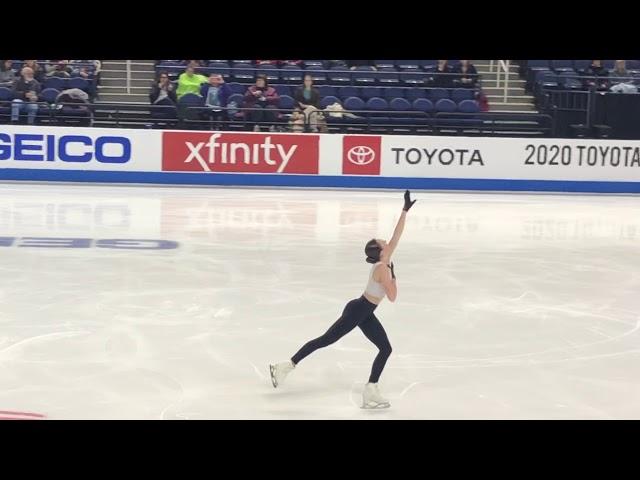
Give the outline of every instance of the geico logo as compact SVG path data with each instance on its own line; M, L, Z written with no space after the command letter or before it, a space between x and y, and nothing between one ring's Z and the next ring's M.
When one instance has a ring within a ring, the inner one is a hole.
M0 160L35 161L91 162L94 158L99 163L128 163L131 159L131 143L128 138L116 136L103 136L94 138L82 135L63 135L13 134L0 134Z
M39 226L44 226L51 230L56 229L67 230L87 227L87 225L100 228L130 228L132 221L132 212L128 205L96 205L76 203L72 204L62 204L56 205L43 202L27 202L15 201L7 207L0 206L0 227L6 228L10 226L21 228Z
M287 150L282 144L271 144L271 136L265 137L264 142L252 144L244 143L231 143L223 141L217 141L222 135L217 133L211 135L208 142L200 142L196 144L189 142L185 143L190 152L183 163L189 163L196 160L205 171L211 171L209 165L214 163L229 164L243 163L257 165L261 162L271 165L278 165L277 172L281 174L297 149L297 145L293 145Z
M0 247L27 247L50 248L89 248L94 247L98 248L119 249L154 250L174 249L178 247L178 242L167 240L139 239L104 239L96 240L88 238L68 238L46 237L0 237Z
M441 149L411 148L407 149L403 148L394 148L390 149L395 153L395 163L399 165L401 158L410 164L417 164L423 161L429 165L437 162L443 165L450 165L454 163L457 165L470 165L474 163L484 166L483 160L479 150L457 149Z

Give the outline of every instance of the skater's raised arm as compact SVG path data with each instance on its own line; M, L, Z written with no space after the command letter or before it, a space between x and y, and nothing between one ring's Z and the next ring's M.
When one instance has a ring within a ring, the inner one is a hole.
M410 196L409 190L406 190L404 196L404 203L403 210L395 228L393 235L388 244L389 253L388 255L390 259L397 246L404 229L406 214L416 201L416 200L411 201Z

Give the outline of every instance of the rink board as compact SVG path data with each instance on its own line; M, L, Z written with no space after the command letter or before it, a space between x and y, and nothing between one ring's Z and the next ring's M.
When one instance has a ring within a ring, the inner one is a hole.
M437 190L580 192L589 193L640 193L640 141L417 136L285 134L279 133L177 131L49 127L1 126L0 131L0 180L26 181L195 185L259 186L269 187L391 189L403 188Z

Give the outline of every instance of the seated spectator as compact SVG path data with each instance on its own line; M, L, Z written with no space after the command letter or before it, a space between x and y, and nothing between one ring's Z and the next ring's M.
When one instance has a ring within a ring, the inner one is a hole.
M317 125L318 113L314 113L320 108L320 94L317 88L313 87L313 77L309 74L304 75L304 81L303 85L297 88L294 93L294 98L299 108L303 113L313 132L317 132Z
M453 72L458 74L453 81L455 86L466 87L471 88L475 88L478 80L477 71L474 65L468 60L460 60L460 63L454 68Z
M12 60L2 60L0 66L0 87L12 88L16 80L16 76L15 72L12 67Z
M34 79L41 84L44 82L45 76L45 72L37 62L36 60L25 60L23 67L28 67L32 69Z
M630 73L626 69L626 60L616 60L614 69L611 72L610 76L612 84L623 83L628 83L632 81Z
M269 86L266 76L260 74L256 79L255 85L248 88L245 94L244 101L244 107L253 109L246 112L247 119L254 124L254 131L260 131L260 122L271 123L270 128L271 132L275 130L274 124L276 120L277 113L276 108L279 101L279 97L275 89Z
M14 99L12 103L11 116L11 121L15 123L19 121L19 117L20 113L26 110L28 117L28 122L30 125L34 124L38 109L37 101L41 88L40 83L35 79L33 70L29 67L24 67L21 72L21 78L14 84L13 91Z
M585 79L585 87L589 88L590 87L595 86L597 90L606 90L609 88L607 79L603 77L607 77L609 72L602 65L602 60L593 60L591 64L585 71L585 76L590 77Z
M178 79L178 87L176 91L178 101L184 94L190 93L199 95L201 86L202 84L207 82L207 78L203 75L196 73L195 69L196 69L198 65L196 61L190 61L185 70L185 72L180 75Z
M175 106L177 103L177 99L175 86L169 81L168 73L164 72L161 72L158 77L157 81L152 86L149 94L150 102L155 105L160 105Z
M222 75L215 73L210 74L208 83L201 85L200 94L205 99L205 104L208 108L207 116L215 121L222 121L227 119L226 110L228 99L231 95L231 89L224 81Z
M68 64L69 60L58 60L53 62L46 67L46 76L49 77L70 78L72 70Z
M440 88L450 88L453 86L452 71L448 64L448 60L438 60L437 67L433 75L433 82L432 86Z

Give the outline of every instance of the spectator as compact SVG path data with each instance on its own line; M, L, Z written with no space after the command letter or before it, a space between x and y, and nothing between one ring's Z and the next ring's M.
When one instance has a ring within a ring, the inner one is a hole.
M169 80L168 74L165 72L161 72L158 77L157 81L152 86L149 96L151 104L160 105L175 106L177 103L176 88Z
M476 69L474 65L468 60L460 60L459 64L454 68L453 72L458 74L453 82L458 86L472 88L476 87L478 78Z
M226 119L226 110L228 99L231 94L231 89L224 81L222 75L215 73L210 74L208 83L201 85L200 94L205 99L205 104L208 108L207 116L215 121L222 121Z
M26 110L28 117L28 122L30 125L34 124L38 108L37 102L41 87L39 82L35 80L33 70L29 67L24 67L21 72L21 78L15 84L13 88L14 99L12 103L11 118L12 123L18 122L20 113Z
M202 84L207 82L207 77L197 73L195 71L198 65L196 61L190 61L186 68L185 72L180 75L178 79L178 87L176 92L178 100L185 94L190 93L199 95L201 86Z
M279 97L275 89L269 86L266 76L260 74L256 79L255 85L248 88L245 94L244 101L244 107L254 109L247 112L247 116L250 122L254 123L254 131L260 131L260 122L264 122L271 123L270 130L274 132L275 128L273 124L276 120L276 108L279 101Z
M585 79L585 87L595 86L597 90L608 90L608 82L606 78L608 75L607 69L602 66L602 60L593 60L590 66L585 70L585 74L588 78Z
M626 69L626 60L616 60L614 69L611 72L610 77L613 84L622 83L626 83L631 82L631 77L630 73Z
M37 62L36 60L25 60L23 67L28 67L32 69L34 79L41 84L44 82L45 76L45 72Z
M72 70L68 64L69 60L59 60L53 62L46 67L46 76L49 77L70 78Z
M452 77L452 71L448 64L448 60L438 60L437 67L433 76L433 86L441 88L451 88L453 84Z
M299 108L303 113L313 132L317 132L317 125L318 113L312 113L317 112L320 107L320 93L313 85L313 77L309 74L304 75L304 81L303 85L297 88L294 93L294 98Z
M12 67L12 60L2 60L0 66L0 87L12 88L14 83L16 80L16 76L15 72Z

